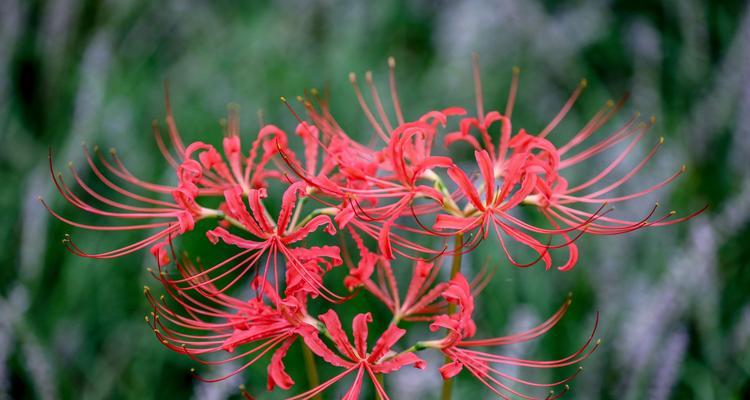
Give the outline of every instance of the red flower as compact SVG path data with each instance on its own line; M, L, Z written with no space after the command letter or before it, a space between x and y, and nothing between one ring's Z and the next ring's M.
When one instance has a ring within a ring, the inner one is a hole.
M179 187L169 187L140 181L127 171L117 157L115 152L110 152L116 164L109 163L95 147L95 152L102 165L113 174L113 179L119 179L131 185L151 192L152 197L145 196L129 190L107 177L84 147L86 159L92 171L106 187L124 198L112 199L87 185L70 163L69 168L76 183L95 203L85 200L74 192L65 182L61 174L56 174L53 168L51 152L49 158L49 166L53 181L58 191L66 201L77 208L93 215L128 221L128 225L96 225L77 222L64 217L53 210L40 198L43 205L56 218L72 226L95 231L150 231L157 228L157 232L132 244L113 250L96 254L89 253L79 248L67 234L64 242L67 248L76 255L92 258L116 258L152 246L154 254L163 258L165 253L161 250L168 239L193 229L196 221L211 215L211 211L203 208L195 202L195 195ZM171 194L172 201L158 199L162 194ZM130 202L125 204L122 200Z
M568 298L561 308L551 317L540 325L525 332L512 335L480 340L467 340L475 335L476 327L471 317L474 305L473 298L467 282L464 277L459 274L451 281L450 286L443 294L446 300L459 306L458 311L451 315L440 315L429 327L434 331L441 329L447 330L447 336L443 339L418 343L419 347L438 348L446 357L446 364L439 369L444 379L450 379L465 368L477 379L502 399L512 395L526 399L533 399L537 397L516 389L510 384L520 384L528 389L551 388L566 385L561 393L552 393L545 398L558 398L568 390L566 383L574 379L581 370L580 366L573 374L562 380L549 383L526 381L508 374L492 365L507 365L525 368L538 368L542 369L561 368L581 363L600 345L598 340L595 345L590 346L598 323L598 314L592 333L581 348L573 354L557 360L541 361L523 359L474 350L475 347L493 347L529 341L542 335L554 326L563 317L571 302Z
M283 361L292 344L301 337L309 364L314 354L342 372L291 399L312 399L351 374L354 379L344 398L357 399L367 375L381 400L389 397L375 375L392 373L406 366L426 367L416 351L437 350L447 358L440 371L445 380L465 369L499 397L533 398L535 389L565 386L564 390L546 398L558 398L580 369L565 379L549 383L522 380L503 371L498 364L526 368L561 368L581 363L600 345L592 343L599 315L591 335L577 352L558 360L540 361L502 356L489 349L536 338L550 330L566 314L570 299L545 323L520 334L475 340L478 330L473 315L476 297L492 277L483 270L470 283L459 271L462 254L471 252L494 231L505 257L515 266L527 267L541 260L549 270L553 264L553 249L564 249L568 258L557 267L563 271L574 267L580 253L575 241L584 234L621 234L647 226L665 225L690 218L670 219L673 213L654 217L656 207L639 221L610 217L607 205L643 196L673 181L682 171L645 190L623 195L614 193L646 165L661 145L661 140L629 173L598 189L641 141L650 126L631 120L611 135L589 146L584 145L623 104L608 104L563 146L556 145L548 138L586 86L583 81L548 126L536 134L512 127L512 115L518 84L518 73L515 69L505 110L485 113L476 58L474 68L478 115L468 117L464 108L452 107L426 113L414 121L404 117L395 85L394 60L389 60L390 94L396 121L391 120L369 72L364 75L371 97L365 100L353 73L350 77L359 105L374 131L370 144L358 143L334 120L326 102L314 89L299 98L307 112L307 122L282 98L298 122L295 132L305 146L299 158L289 147L286 133L274 125L262 125L248 152L242 150L236 108L231 108L221 147L199 141L183 144L167 101L168 136L164 137L154 128L157 145L176 175L176 186L147 183L129 172L113 151L109 159L96 150L96 158L85 152L87 164L109 193L93 189L71 168L73 178L84 194L76 194L50 166L55 186L68 203L95 216L127 220L127 225L97 225L74 222L49 209L54 216L73 226L100 231L147 230L150 235L121 249L90 255L66 238L66 247L85 257L113 258L149 247L158 260L158 278L167 294L157 299L145 288L153 313L146 319L163 345L207 365L230 363L237 366L229 373L206 381L220 380L239 373L269 354L267 388L289 389L295 384ZM234 248L235 254L206 268L184 259L168 271L174 238L193 229L199 220L214 219L205 236L214 244L221 242ZM390 323L369 352L367 342L372 313L355 311L352 326L353 343L343 329L337 312L330 309L316 319L308 314L308 306L328 308L328 302L343 303L360 294L370 295L382 302L392 315ZM626 141L630 141L609 165L581 184L568 184L567 170ZM445 334L433 340L419 341L399 352L392 349L407 332L398 326L402 322L428 323L431 331ZM325 275L344 262L347 268L343 283L351 293L346 297L336 294ZM461 141L474 149L474 167L466 168L448 152ZM537 256L530 262L518 261L508 240L530 248ZM518 211L522 207L537 209L548 222L542 226L526 221ZM268 189L284 186L275 219L269 212ZM442 280L438 261L444 253L454 256L450 279ZM320 246L309 246L305 240L320 229L326 233ZM414 260L410 274L397 270L398 258ZM451 117L459 117L458 130L441 136ZM455 236L456 245L448 252L444 239ZM341 245L330 245L333 235L338 235Z
M355 316L351 326L355 344L352 345L342 327L338 316L332 309L319 316L325 327L325 332L334 344L338 354L330 349L319 337L317 332L309 331L304 337L305 342L313 352L331 364L346 370L314 388L289 399L309 399L315 396L346 376L356 372L356 376L351 388L347 392L342 399L353 400L358 399L365 373L370 377L378 395L382 399L389 399L383 387L376 378L376 374L386 374L394 372L408 365L421 369L425 367L425 362L411 352L394 353L391 349L407 331L391 324L377 341L370 352L367 351L368 323L372 321L371 313L361 313Z
M252 188L265 185L265 180L269 177L278 177L278 173L267 168L268 164L278 152L278 145L287 145L286 134L276 126L270 125L263 126L252 143L247 156L242 154L240 135L240 124L237 107L230 107L222 145L223 155L212 145L198 141L185 146L176 126L168 97L166 98L169 147L165 142L155 123L154 126L154 136L158 147L167 162L175 169L181 184L196 194L204 195L221 196L224 190L239 185L246 192Z
M572 268L578 260L578 249L574 242L584 233L609 235L625 233L648 226L658 226L680 222L693 217L704 210L676 219L670 219L674 212L652 219L656 207L640 220L628 220L607 216L610 210L604 210L608 204L628 200L648 194L668 184L683 172L684 168L663 181L646 189L630 194L617 196L607 195L621 186L641 170L655 154L663 139L626 175L605 187L588 194L579 194L609 176L637 145L649 128L647 124L637 124L635 117L607 138L569 156L569 151L585 142L609 120L623 104L610 103L565 144L557 148L547 137L565 116L587 84L583 81L553 120L537 135L530 134L523 129L513 136L511 116L517 88L518 73L515 69L507 106L504 114L494 111L484 114L478 68L475 59L475 75L477 95L477 117L467 117L461 120L459 131L445 135L446 146L462 140L474 148L477 167L481 178L478 189L463 169L453 166L447 172L467 201L466 206L437 216L435 229L455 233L465 233L479 230L473 240L477 242L494 230L509 261L516 266L527 267L542 259L548 269L552 266L551 249L566 248L568 252L567 261L557 267L563 271ZM594 177L577 186L570 188L564 174L566 169L601 153L630 138L630 143L611 163ZM532 205L537 207L549 222L549 227L534 226L511 213L520 205ZM512 256L506 243L506 236L532 249L538 254L538 258L529 263L520 263ZM489 131L495 123L500 123L500 137L497 147L493 144ZM543 243L542 237L560 237L558 244ZM598 207L595 211L578 208L586 204ZM473 129L478 130L481 142L470 135Z
M326 149L328 155L327 159L335 162L339 169L339 174L332 174L333 180L328 177L311 173L309 165L305 171L292 165L292 169L315 189L326 195L333 197L338 204L322 202L338 209L335 219L340 229L350 224L360 232L377 240L381 253L390 259L394 258L393 252L406 256L402 249L435 254L440 253L405 238L403 234L394 231L410 232L414 229L395 223L398 218L410 212L416 216L437 212L441 207L443 193L432 187L435 177L434 168L447 168L453 164L449 157L430 155L439 124L445 126L448 116L465 114L462 109L450 108L441 112L435 111L429 112L416 121L404 123L389 132L387 147L379 151L367 150L361 159L353 160L350 153L352 146L343 149L347 152L339 152L342 148L330 146ZM322 125L330 143L354 143L339 129L331 130L330 126ZM420 198L432 201L415 207L414 202ZM311 109L310 114L317 120L315 110ZM393 249L392 243L397 245L398 249ZM319 130L312 131L316 137Z
M53 182L62 197L75 207L94 215L129 221L128 225L96 225L80 223L64 217L54 211L40 198L44 206L58 219L72 226L97 231L159 230L154 234L122 248L97 254L90 254L81 249L67 236L64 242L70 251L80 256L95 258L116 258L149 247L154 255L163 263L167 261L164 248L169 240L192 229L199 219L218 217L219 211L203 207L196 202L197 197L222 195L225 190L239 185L246 194L251 188L264 184L267 177L279 177L278 173L267 169L267 165L276 153L279 145L286 145L286 136L282 130L270 125L262 128L246 157L242 155L239 134L239 119L235 108L230 109L227 131L223 143L223 156L212 146L198 141L185 146L174 121L169 100L167 96L167 123L169 130L170 151L154 123L154 135L158 146L167 161L174 169L178 179L178 186L161 185L139 179L126 168L114 150L110 151L110 160L103 156L97 146L94 150L100 167L84 145L85 158L92 172L112 193L103 194L87 185L69 163L69 167L76 184L94 201L86 200L75 193L53 169L51 152L48 159ZM170 196L172 200L162 200L163 196ZM258 158L258 152L262 149L262 156ZM120 199L111 197L116 194Z
M349 274L344 281L345 286L350 290L360 286L385 304L393 315L393 322L406 321L433 321L437 315L444 314L447 310L447 302L440 300L449 284L448 282L438 282L440 270L434 263L418 260L413 267L412 276L405 295L401 297L397 279L389 260L368 251L357 234L352 232L360 254L360 259L356 267L351 264ZM472 293L477 294L486 286L492 276L483 270L474 280L471 285ZM373 275L377 270L377 279L373 279Z
M258 266L264 254L267 258L261 275L265 278L272 271L275 291L279 293L279 255L286 263L287 272L291 279L287 279L287 291L291 287L318 295L330 300L343 299L322 285L322 275L330 268L341 264L338 246L326 246L307 248L290 246L295 243L305 239L309 234L322 227L330 235L334 235L336 231L328 216L322 215L315 216L306 221L299 222L293 215L299 196L305 194L305 182L297 182L288 187L284 193L278 218L274 222L270 217L263 203L266 193L264 189L250 189L247 195L247 206L242 199L242 187L237 186L224 192L226 214L224 218L253 237L247 238L231 233L225 227L217 227L207 232L207 236L212 243L224 242L242 249L239 253L201 272L201 276L211 276L204 282L213 283L232 274L232 280L219 291L224 291L236 283L248 272Z
M226 375L210 379L198 377L202 380L211 382L222 380L239 373L255 363L269 352L274 351L268 370L268 389L272 390L276 385L286 390L295 383L285 371L283 359L292 343L306 331L315 330L317 322L306 313L306 295L279 297L262 278L254 280L252 287L258 295L246 301L221 293L188 259L182 262L175 265L185 284L176 284L161 267L157 276L166 290L171 306L163 295L160 299L154 298L150 289L146 286L145 293L154 310L146 320L152 327L158 339L166 346L174 351L185 354L203 364L212 365L241 361L242 365ZM212 357L208 360L202 357L208 354L219 354L229 352L229 356L222 358Z
M466 233L476 229L482 231L473 238L477 241L488 236L489 232L494 230L507 257L513 265L524 267L532 265L541 259L549 269L552 263L549 247L523 230L529 225L521 225L521 229L509 212L521 204L525 198L533 192L538 181L538 177L528 172L528 157L516 157L508 166L507 172L497 193L495 191L495 179L493 175L491 161L486 151L476 151L475 155L483 181L484 200L464 171L455 166L448 170L448 174L466 196L469 203L459 216L451 214L438 214L434 227L439 230L452 230L456 233ZM505 235L531 248L539 254L539 259L527 264L518 263L509 251L504 238ZM577 259L577 247L571 242L566 244L570 251L568 262L560 269L566 269L573 265ZM544 230L545 233L566 235L570 230Z

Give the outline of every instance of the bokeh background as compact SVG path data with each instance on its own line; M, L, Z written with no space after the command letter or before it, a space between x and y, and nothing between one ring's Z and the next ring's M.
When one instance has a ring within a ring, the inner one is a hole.
M661 134L667 142L651 166L627 185L627 189L643 187L687 164L686 175L648 199L618 208L622 215L642 215L654 201L688 213L710 203L709 211L687 223L615 237L583 238L581 263L571 272L544 271L541 266L521 271L506 264L495 246L485 246L465 261L474 270L484 261L499 268L475 315L482 331L497 335L527 327L550 316L571 290L575 299L569 315L543 340L508 349L509 354L549 358L568 354L590 332L595 312L600 311L602 346L585 364L585 370L573 384L569 399L738 399L750 397L750 83L750 9L745 1L511 0L345 2L336 0L259 2L141 1L0 1L0 279L0 399L121 399L176 398L221 399L235 397L242 382L254 391L266 385L262 366L241 376L210 386L194 380L188 371L195 363L161 347L142 318L149 310L141 289L154 282L145 269L154 262L144 252L113 261L88 261L67 254L59 240L69 232L80 242L108 248L129 243L129 235L101 235L72 229L48 216L36 199L42 195L69 217L78 214L55 197L46 166L48 148L54 149L60 170L68 160L82 166L81 142L116 148L133 171L150 180L167 179L167 169L151 141L150 122L164 117L162 81L170 79L176 120L187 138L218 142L222 134L218 122L230 101L240 105L245 135L252 135L258 109L263 109L267 120L290 130L295 122L278 101L280 94L292 98L311 86L330 88L334 113L350 131L370 135L347 80L347 72L371 70L385 83L387 56L396 56L400 94L407 116L415 117L430 108L454 105L473 107L469 54L479 52L488 106L503 107L513 65L522 68L521 87L513 125L538 131L554 115L582 76L590 86L552 140L562 140L588 120L605 101L629 92L632 98L608 131L636 111L658 117L653 134L636 153L643 155ZM385 381L394 398L432 399L440 385L438 373L400 372ZM459 376L455 398L485 398L490 394L468 376ZM304 384L297 347L288 358L293 377Z

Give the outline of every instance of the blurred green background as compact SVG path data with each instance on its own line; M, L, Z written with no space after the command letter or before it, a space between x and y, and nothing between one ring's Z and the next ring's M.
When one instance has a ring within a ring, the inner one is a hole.
M750 209L750 10L744 1L663 0L659 1L569 1L511 0L346 2L333 0L260 2L136 1L36 1L0 0L0 243L0 399L122 399L173 398L220 399L236 396L241 382L257 393L266 384L262 366L235 379L207 386L191 378L189 370L195 363L162 347L142 319L149 310L141 286L155 283L144 268L153 262L145 252L112 261L85 261L66 252L60 241L66 232L95 250L128 244L135 236L75 231L50 217L35 199L41 195L65 215L89 221L56 197L46 167L48 147L54 149L59 170L69 160L82 167L81 142L116 148L128 167L143 178L168 181L170 173L151 140L150 122L164 117L162 81L170 79L176 120L186 138L218 142L222 134L218 122L230 101L240 104L245 135L254 133L257 109L263 109L268 121L293 130L294 120L278 101L280 94L292 98L311 86L331 88L333 113L349 131L370 134L348 83L347 72L372 70L381 84L386 82L386 57L396 56L400 95L407 117L415 118L432 107L457 106L474 107L469 54L479 52L488 107L504 107L512 66L520 66L523 74L513 125L535 131L547 124L582 76L590 86L552 139L562 141L589 119L605 101L629 91L631 99L608 131L635 111L658 117L653 134L637 152L642 155L661 134L667 143L650 167L627 185L626 190L647 186L686 164L689 171L674 184L650 197L617 208L620 215L641 216L655 200L686 213L710 203L710 210L688 223L615 237L587 237L580 241L581 261L571 272L544 271L541 265L524 271L508 266L494 246L484 246L465 261L475 271L484 260L500 267L474 315L484 335L498 335L527 327L548 317L572 290L575 300L568 316L543 340L507 349L507 354L546 358L562 356L576 348L591 329L594 313L600 311L603 346L587 361L568 398L581 399L750 399ZM401 371L385 381L394 398L432 399L438 389L440 357L431 357L431 372ZM459 376L455 398L488 398L489 393L467 375ZM293 377L304 386L297 347L288 358Z

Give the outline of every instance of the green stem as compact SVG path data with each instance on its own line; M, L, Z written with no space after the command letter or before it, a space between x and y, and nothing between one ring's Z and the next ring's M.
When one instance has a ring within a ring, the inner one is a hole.
M306 197L301 197L298 201L296 206L290 223L289 223L287 231L290 232L295 229L298 220L300 216L305 203Z
M232 225L247 232L247 228L239 221L227 215L221 210L202 207L202 218L215 218L229 222Z
M453 279L460 271L462 255L460 253L463 242L463 233L458 233L455 237L454 246L453 250L455 252L452 263L450 278ZM454 378L451 378L444 381L441 394L441 400L451 400L452 396ZM448 314L451 315L456 311L456 305L451 302L448 306ZM445 362L447 363L451 361L446 355Z
M312 352L306 344L302 343L303 356L305 365L309 387L312 389L319 386L319 377L314 357ZM322 400L320 394L319 394L311 398L314 400Z

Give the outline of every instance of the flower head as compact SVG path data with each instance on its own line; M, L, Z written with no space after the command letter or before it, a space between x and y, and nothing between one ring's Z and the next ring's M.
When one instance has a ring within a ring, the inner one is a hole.
M346 376L356 372L356 376L352 385L343 398L348 399L358 399L365 374L369 376L378 395L383 399L389 398L380 382L376 379L376 374L387 374L397 371L405 366L411 366L421 369L425 368L425 362L412 352L395 353L391 349L407 331L392 324L386 329L376 342L371 351L367 352L368 323L372 321L371 313L360 313L355 316L352 323L352 331L354 339L353 345L343 329L338 316L333 310L329 311L319 316L325 327L325 331L330 339L334 344L335 352L322 341L316 332L312 332L303 339L313 352L331 364L346 370L318 386L291 399L308 399L315 396Z
M227 374L214 378L199 378L206 381L222 380L239 373L257 362L266 354L273 351L271 362L268 366L268 390L277 386L287 390L295 383L285 370L283 359L289 348L304 332L316 329L317 322L307 314L307 296L290 296L282 297L272 290L260 290L268 284L261 278L255 278L252 288L257 295L246 301L223 293L205 278L189 259L184 258L182 262L176 264L177 271L185 282L170 278L169 273L160 267L157 275L167 294L158 299L154 297L150 288L146 287L144 292L154 310L146 319L158 338L166 347L207 365L241 362L242 364Z
M501 365L532 369L565 368L582 363L600 344L592 343L596 327L578 350L558 360L538 361L497 354L502 346L534 340L555 326L570 306L570 299L548 320L527 332L485 339L473 313L481 292L493 276L485 269L469 278L461 270L462 257L494 235L499 243L498 253L518 268L543 263L547 269L571 270L581 255L576 241L585 234L618 235L646 227L671 224L692 217L673 218L673 212L659 216L656 206L636 218L613 218L609 205L651 194L679 177L684 168L651 187L623 195L618 191L648 164L663 143L662 138L626 175L615 177L616 171L644 139L652 123L638 122L636 116L602 140L593 138L624 104L608 102L587 124L561 145L555 139L555 130L587 85L583 80L550 123L537 133L519 127L512 118L520 77L515 68L505 110L485 111L477 58L474 62L476 115L459 106L430 110L411 120L403 113L395 82L395 61L389 58L390 111L386 108L369 71L363 76L370 96L366 98L354 73L350 75L355 97L373 132L364 144L337 123L325 99L314 89L299 98L305 110L304 120L285 99L281 99L298 121L295 131L305 150L295 154L284 129L262 122L248 149L243 150L237 108L231 107L220 146L201 141L185 142L179 134L167 99L167 136L162 135L154 123L155 143L172 169L174 184L158 184L139 179L127 170L113 150L107 158L95 147L93 156L85 149L86 162L101 186L90 185L71 167L76 190L55 173L50 155L51 180L69 204L97 217L125 220L127 224L86 224L68 219L43 203L55 217L72 226L99 231L147 231L137 242L111 251L90 255L66 237L66 247L84 257L116 258L148 247L156 257L157 277L166 294L156 298L148 287L144 292L154 312L145 318L162 344L205 365L232 364L231 373L201 380L217 381L237 374L267 357L267 390L294 388L295 382L283 361L295 341L306 349L307 370L314 370L315 357L342 370L321 384L309 376L311 388L291 397L298 400L316 397L347 376L354 376L344 398L357 399L368 377L381 400L389 397L377 375L393 373L407 366L426 368L417 352L433 350L447 358L439 373L448 381L464 369L500 398L536 398L540 389L564 388L545 397L558 398L581 369L554 383L523 380L501 369ZM230 255L208 266L174 254L178 236L204 228L206 244L228 247ZM350 299L370 295L387 315L388 326L369 348L369 330L376 309L351 308ZM582 183L571 183L570 167L585 163L619 147L611 162ZM397 347L398 343L414 337L404 329L421 325L434 337ZM464 163L455 148L468 145L474 157ZM340 316L352 318L351 339L342 326ZM519 245L534 253L527 261L514 252ZM452 257L450 276L442 272L443 260ZM542 225L521 209L540 213ZM450 238L456 243L450 250L445 242ZM340 284L350 293L338 295ZM316 319L309 310L323 310Z
M598 317L591 334L578 351L558 360L542 361L523 359L474 350L477 347L491 348L529 341L540 336L548 331L563 317L570 304L570 299L551 317L540 325L522 333L486 339L471 339L476 333L476 326L472 318L474 301L466 279L460 274L453 279L443 295L447 301L457 304L460 308L454 314L438 316L430 326L430 330L437 331L443 329L447 332L446 336L442 339L421 343L422 346L438 348L446 357L446 363L439 370L444 379L452 378L465 368L478 380L501 398L512 396L527 399L539 398L533 395L515 388L514 384L519 385L531 390L542 388L547 389L564 386L564 390L556 395L553 391L547 398L558 398L569 389L567 383L574 379L581 370L580 368L563 380L548 383L528 381L512 376L494 366L500 365L513 366L532 369L562 368L579 364L599 347L599 340L591 347L592 340L598 324Z

